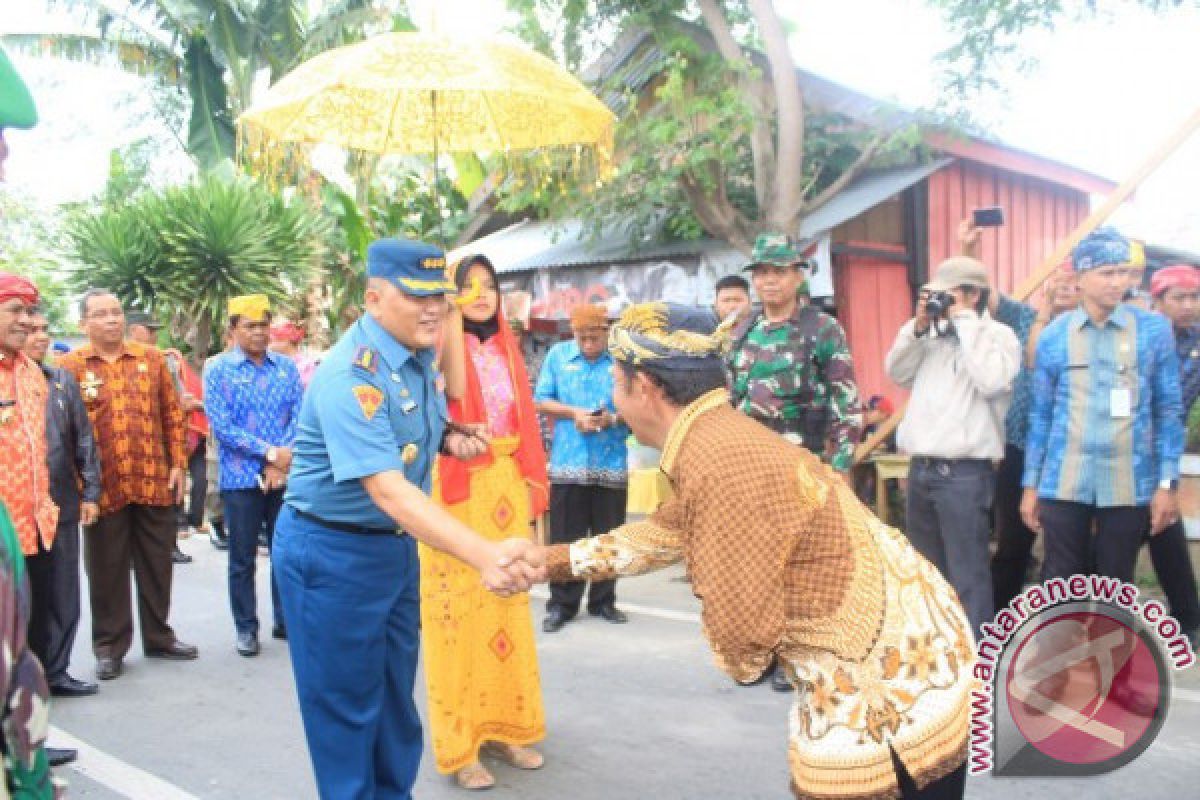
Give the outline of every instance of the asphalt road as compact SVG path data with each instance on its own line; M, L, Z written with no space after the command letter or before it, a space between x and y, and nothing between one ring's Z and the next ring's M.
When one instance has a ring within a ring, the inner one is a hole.
M714 668L698 626L698 603L674 570L620 582L617 602L630 613L630 624L618 626L584 616L554 635L538 634L548 729L545 769L529 774L491 763L499 785L483 796L496 799L661 800L788 798L785 745L788 698L765 686L738 688ZM79 743L83 752L77 764L59 771L73 798L156 800L226 799L303 800L315 795L284 642L264 639L262 655L251 660L236 655L225 587L225 558L202 539L182 543L197 560L177 569L172 621L181 638L200 647L200 660L189 663L151 662L131 653L122 678L104 684L97 697L55 701L51 708L52 744ZM1170 713L1160 737L1137 761L1109 775L1088 779L1000 779L987 776L969 780L967 797L1015 800L1087 793L1088 798L1176 799L1199 796L1200 765L1200 670L1194 668L1178 677ZM414 795L425 800L466 797L448 778L437 774L426 758ZM85 612L72 672L90 679L93 667ZM260 563L259 608L268 615L265 557ZM418 677L418 702L424 706L423 678ZM541 620L543 600L535 600L535 620Z

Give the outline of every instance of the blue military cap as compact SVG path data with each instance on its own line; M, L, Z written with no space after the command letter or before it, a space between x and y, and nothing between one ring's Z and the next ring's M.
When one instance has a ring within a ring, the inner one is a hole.
M407 294L418 296L438 295L456 291L456 285L446 277L446 259L442 250L432 245L410 240L390 238L375 241L367 249L367 276L387 279Z

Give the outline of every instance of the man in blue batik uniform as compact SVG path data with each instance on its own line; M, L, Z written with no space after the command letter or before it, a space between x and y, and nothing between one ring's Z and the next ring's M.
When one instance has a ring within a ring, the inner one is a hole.
M1107 226L1087 235L1073 250L1072 261L1079 276L1081 305L1054 320L1038 338L1023 484L1022 515L1030 529L1045 532L1044 580L1091 572L1132 582L1137 553L1146 531L1156 536L1179 519L1176 491L1184 434L1178 362L1169 321L1158 315L1122 302L1131 270L1145 264L1143 248Z
M229 539L228 578L230 602L237 636L236 649L242 656L255 657L260 651L255 581L259 533L265 530L268 549L272 546L277 518L283 502L285 478L291 459L303 389L299 372L292 360L268 351L268 330L272 321L269 300L266 295L244 295L229 299L229 333L234 346L214 358L204 375L204 403L212 434L218 445L220 487ZM287 638L275 581L271 582L274 639Z
M543 570L521 559L532 545L527 539L488 543L428 498L433 460L439 450L464 460L479 456L488 444L476 429L448 429L445 400L434 362L447 307L445 295L455 287L445 277L443 251L419 242L390 239L374 242L367 251L366 314L345 333L318 368L302 406L284 506L277 524L273 563L286 623L299 702L320 797L330 800L409 800L422 750L421 728L412 694L419 636L417 548L414 538L449 553L480 570L485 586L502 594L525 589Z

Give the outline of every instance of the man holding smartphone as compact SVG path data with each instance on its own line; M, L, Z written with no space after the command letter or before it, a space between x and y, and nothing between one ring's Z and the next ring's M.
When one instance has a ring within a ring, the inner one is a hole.
M608 320L602 306L580 305L573 310L570 318L574 339L554 346L547 355L533 395L539 411L555 421L548 470L551 486L550 509L550 542L568 544L587 536L604 534L625 522L628 477L626 439L630 433L613 406L613 360L607 349ZM586 585L582 582L550 583L551 596L542 629L550 634L559 630L578 613ZM628 621L626 615L615 607L615 580L592 581L587 602L588 613L618 624Z

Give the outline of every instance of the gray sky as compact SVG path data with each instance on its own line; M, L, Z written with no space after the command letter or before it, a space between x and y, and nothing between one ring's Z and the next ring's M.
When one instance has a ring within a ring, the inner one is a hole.
M1028 37L1027 47L1042 60L1034 74L1001 76L1008 93L974 112L1008 143L1120 181L1200 104L1200 12L1194 7L1156 16L1136 8L1133 3L1117 3L1122 10L1090 23L1064 23L1059 30ZM33 132L10 132L9 180L16 188L48 201L79 199L103 184L109 149L144 135L169 135L156 120L138 80L115 72L59 62L14 58L33 84L44 122ZM938 15L919 0L776 0L777 9L796 26L791 45L799 65L865 92L912 106L932 105L937 99L935 54L951 42ZM1133 234L1200 252L1200 208L1194 189L1200 174L1200 136L1196 138L1144 185L1133 203L1114 220ZM412 0L419 24L445 29L449 19L462 36L495 34L507 21L502 0ZM0 0L0 32L45 30L48 24L37 0ZM181 166L162 163L171 178L182 174Z

